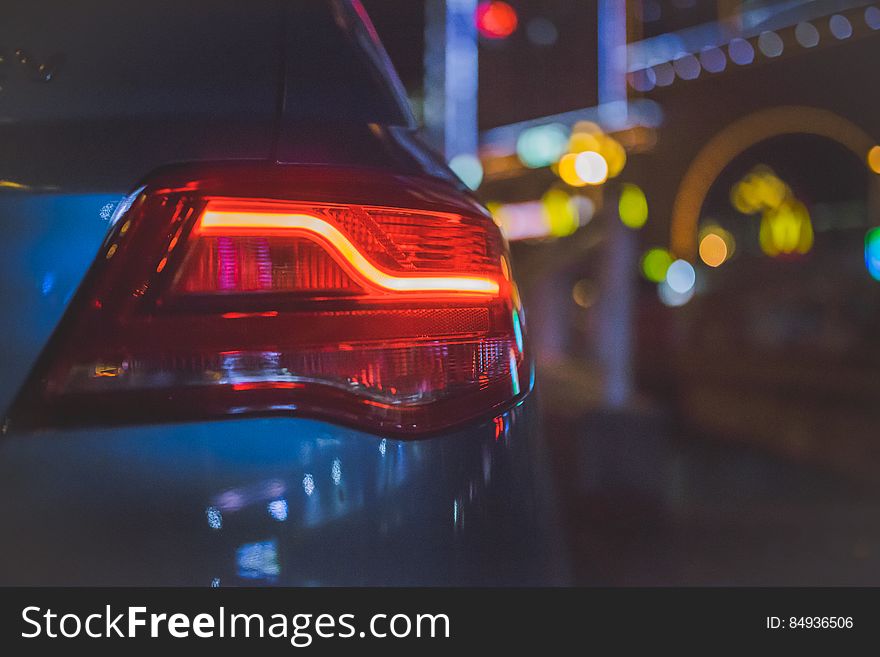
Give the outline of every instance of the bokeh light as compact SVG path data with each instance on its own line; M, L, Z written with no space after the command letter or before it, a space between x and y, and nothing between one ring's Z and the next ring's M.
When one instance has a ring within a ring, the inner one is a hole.
M483 176L483 168L479 158L474 155L466 153L462 153L453 157L449 162L449 167L470 189L475 190L479 187L482 182Z
M630 86L635 90L641 92L649 92L656 86L656 76L653 69L649 68L635 71L628 76Z
M766 210L762 217L759 232L759 240L761 248L767 255L772 256L795 254L805 254L811 249L813 242L813 234L812 225L809 213L804 204L793 198L788 198L779 207Z
M758 165L741 180L734 185L731 191L731 203L740 212L747 214L761 213L761 221L759 229L759 240L762 251L766 254L772 256L807 253L813 245L813 232L811 218L806 206L795 197L790 187L784 182L766 165Z
M632 229L638 229L645 225L648 218L648 206L646 197L643 191L638 185L630 183L624 183L621 188L618 206L619 216L623 224Z
M580 187L588 184L579 175L576 170L575 165L578 154L572 153L568 153L560 159L558 166L558 176L567 184L576 187Z
M741 38L733 38L728 45L728 53L731 60L738 65L747 65L752 63L754 59L754 49L750 43L746 40Z
M829 28L834 37L840 40L849 38L852 34L852 26L848 19L840 14L836 14L829 19Z
M865 263L868 271L873 279L880 281L880 228L873 228L867 232L865 239Z
M518 23L518 17L516 11L508 3L498 0L483 2L478 5L476 12L476 24L481 36L491 39L500 39L508 37L516 30Z
M624 168L627 158L625 149L618 141L610 137L606 136L602 141L600 149L600 153L606 161L608 168L608 177L611 178L618 176Z
M574 167L577 177L587 184L594 185L598 185L603 183L607 180L609 171L608 163L600 153L593 151L585 151L577 154L574 161Z
M864 18L866 24L870 29L875 30L880 29L880 8L875 6L871 6L865 9Z
M655 82L657 86L663 87L671 85L675 79L675 72L671 63L667 62L663 62L653 67Z
M701 238L699 245L699 255L702 261L707 265L711 267L717 267L724 263L728 258L728 251L727 244L721 236L713 232L709 232Z
M740 181L733 186L731 193L731 204L740 212L744 214L754 214L763 210L775 208L779 206L791 192L787 185L768 167L761 165L755 167Z
M575 125L575 129L569 141L569 151L575 154L585 151L590 150L599 152L600 147L599 134L591 128L596 124L589 122L581 122Z
M870 169L875 173L880 174L880 146L876 145L869 150L867 157L867 163Z
M575 199L562 189L554 188L545 193L542 199L544 218L550 235L557 237L563 237L573 234L580 226L579 206Z
M562 124L555 123L530 128L522 131L517 140L516 148L518 157L523 164L530 168L538 168L548 166L557 161L567 150L569 139L568 130Z
M702 67L707 71L711 73L719 73L724 71L726 67L727 59L723 51L716 47L708 47L701 52L699 57Z
M589 279L581 279L575 283L572 289L572 297L574 302L579 306L583 308L588 308L594 305L598 297L598 287L595 282Z
M815 26L808 22L800 22L795 29L795 38L802 47L807 48L811 48L816 46L819 44L820 38L819 32Z
M682 295L692 291L694 287L696 279L696 274L693 266L687 260L679 259L671 263L666 273L665 282L672 291Z
M663 304L670 307L677 307L685 304L693 298L694 294L694 288L693 286L684 292L679 292L675 290L669 285L667 281L663 281L657 286L658 296Z
M691 54L684 54L675 59L673 63L673 67L676 74L680 78L684 80L692 80L698 78L701 72L701 65L695 56Z
M764 55L770 58L774 58L779 56L783 53L784 47L783 41L777 33L770 31L765 31L760 34L758 38L758 47Z
M664 281L668 270L674 259L668 250L658 247L649 249L643 256L641 263L642 273L646 279L652 282L657 283Z

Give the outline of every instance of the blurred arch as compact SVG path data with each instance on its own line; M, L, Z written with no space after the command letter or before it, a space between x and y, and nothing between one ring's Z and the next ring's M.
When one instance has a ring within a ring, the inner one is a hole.
M698 225L703 205L712 185L732 160L753 146L772 137L789 134L809 134L827 138L839 143L852 152L862 162L866 162L867 153L875 143L869 134L852 122L829 110L805 106L780 106L757 111L733 122L720 131L707 142L690 164L679 186L673 203L670 240L672 252L692 262L696 258Z

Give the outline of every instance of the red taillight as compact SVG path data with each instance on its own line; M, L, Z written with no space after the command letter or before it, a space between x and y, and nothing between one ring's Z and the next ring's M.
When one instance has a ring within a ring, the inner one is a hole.
M210 199L202 209L189 236L194 247L181 272L178 288L188 292L240 292L277 291L379 296L393 294L407 298L416 293L437 299L446 295L496 296L500 293L499 247L490 245L485 228L456 214L437 214L376 207L271 202L237 199ZM458 268L478 272L473 275L458 274ZM384 261L384 267L374 264L373 260Z
M412 434L437 430L502 408L530 387L530 368L524 355L520 309L499 229L477 205L439 183L364 171L254 165L196 170L180 168L151 179L116 225L83 286L16 405L13 418L25 424L97 423L209 417L228 414L293 412L328 417L369 428Z

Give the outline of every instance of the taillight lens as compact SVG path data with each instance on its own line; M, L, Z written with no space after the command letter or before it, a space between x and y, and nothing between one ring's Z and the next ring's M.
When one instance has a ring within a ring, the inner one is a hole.
M519 398L530 385L530 368L524 352L521 310L500 231L479 206L440 183L367 171L253 165L172 169L149 180L117 224L13 411L13 420L26 425L172 420L247 413L296 413L327 417L364 427L405 434L435 431L500 409Z

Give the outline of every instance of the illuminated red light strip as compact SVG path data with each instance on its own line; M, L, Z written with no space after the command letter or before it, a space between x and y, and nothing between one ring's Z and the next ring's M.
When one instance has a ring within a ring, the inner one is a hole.
M432 276L406 277L395 276L382 271L375 267L342 232L325 220L307 214L211 210L209 206L202 215L195 229L196 234L208 234L227 235L239 230L282 231L305 231L319 236L331 244L364 279L381 288L396 292L453 292L496 296L500 292L499 282L488 278L457 276L436 277Z

